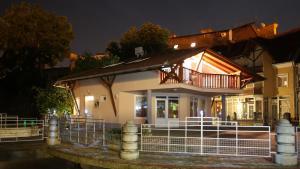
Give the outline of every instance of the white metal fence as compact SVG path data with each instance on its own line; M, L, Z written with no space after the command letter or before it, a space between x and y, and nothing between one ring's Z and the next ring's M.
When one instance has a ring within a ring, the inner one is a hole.
M9 142L28 141L32 141L43 140L45 131L44 128L44 122L43 120L39 120L35 118L21 118L17 116L9 116L5 113L1 113L0 116L0 142Z
M79 118L71 118L67 120L59 120L59 126L60 138L63 143L75 143L85 145L100 145L98 144L104 145L105 143L105 123L103 119L99 119Z
M296 145L298 156L299 159L300 157L300 127L296 127Z
M180 153L184 153L206 155L215 155L254 156L271 157L271 145L270 126L238 126L237 122L221 121L211 118L187 118L186 121L179 121L179 124L175 125L169 122L168 127L162 128L158 128L153 124L141 124L141 144L140 150L147 152L157 152Z

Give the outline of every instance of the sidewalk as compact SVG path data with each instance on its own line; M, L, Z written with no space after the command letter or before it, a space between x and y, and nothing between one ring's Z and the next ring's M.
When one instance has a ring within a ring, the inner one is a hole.
M56 145L48 148L48 152L52 155L57 157L77 163L99 167L107 168L128 169L163 169L167 168L178 169L190 169L194 168L203 169L226 169L230 168L239 169L253 168L266 169L276 169L280 168L299 169L300 165L292 167L283 167L279 165L274 164L271 158L249 157L223 156L206 156L183 154L154 153L140 152L140 158L137 160L129 161L123 160L119 158L119 153L114 151L106 150L102 150L98 147L88 147L65 145Z

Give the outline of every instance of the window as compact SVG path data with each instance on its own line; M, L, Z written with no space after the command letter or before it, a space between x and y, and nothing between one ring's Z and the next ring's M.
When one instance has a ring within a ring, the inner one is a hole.
M288 74L278 74L277 79L277 86L280 87L288 87Z
M139 96L136 96L135 101L135 117L140 118L145 118L147 115L147 100L146 96L142 96L143 95Z
M168 118L178 118L178 108L179 102L178 97L169 97L168 104L168 110L169 108L168 113Z

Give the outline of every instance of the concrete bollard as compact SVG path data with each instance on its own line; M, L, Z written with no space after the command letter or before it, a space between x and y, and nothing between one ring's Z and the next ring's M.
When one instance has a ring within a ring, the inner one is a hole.
M48 135L47 144L50 145L56 145L60 143L58 139L58 122L56 117L52 117L49 122L49 128Z
M123 127L122 144L122 148L120 153L120 157L123 159L128 160L134 160L139 158L138 143L138 134L137 136L138 129L134 123L132 122L134 121L127 121L125 125Z
M295 141L295 129L288 120L284 119L281 119L277 125L276 129L277 137L276 142L277 140L277 152L275 155L275 161L278 165L279 164L286 166L290 166L297 165L297 157Z

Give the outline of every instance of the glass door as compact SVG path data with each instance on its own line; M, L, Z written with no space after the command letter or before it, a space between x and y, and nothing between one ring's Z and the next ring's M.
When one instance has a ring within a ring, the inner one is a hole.
M160 127L164 127L167 126L168 121L167 120L167 101L166 97L164 98L156 98L156 126Z
M168 125L169 122L170 124L170 126L178 126L179 124L179 97L163 96L159 96L157 97L156 98L156 126L159 127L167 127Z

